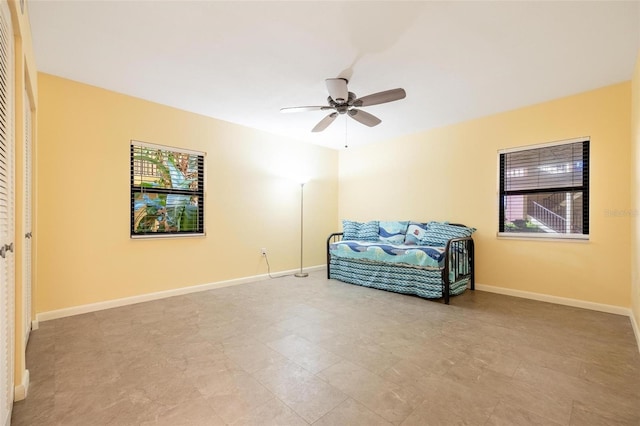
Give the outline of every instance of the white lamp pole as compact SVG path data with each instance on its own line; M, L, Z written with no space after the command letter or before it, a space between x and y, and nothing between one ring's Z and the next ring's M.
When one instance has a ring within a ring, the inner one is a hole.
M308 277L308 273L303 272L303 239L304 219L303 221L304 215L304 209L303 198L304 188L305 182L301 182L301 197L300 220L300 272L293 274L297 277Z

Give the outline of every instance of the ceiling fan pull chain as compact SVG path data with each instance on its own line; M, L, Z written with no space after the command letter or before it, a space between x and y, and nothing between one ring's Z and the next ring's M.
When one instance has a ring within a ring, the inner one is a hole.
M345 125L345 148L348 148L347 137L347 129L348 121L345 116L345 121L344 119Z

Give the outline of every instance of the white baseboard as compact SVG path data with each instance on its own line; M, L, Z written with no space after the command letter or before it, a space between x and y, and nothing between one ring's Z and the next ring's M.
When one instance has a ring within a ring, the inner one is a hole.
M39 313L36 315L36 319L33 323L33 330L37 329L40 321L46 321L76 315L139 303L198 292L219 288L265 280L269 278L268 274L262 274L253 276L211 283L179 288L157 292L122 298L82 305ZM278 277L299 272L299 268L294 270L279 272L274 276ZM325 269L325 265L303 268L308 272Z
M610 305L562 297L544 294L512 289L475 283L475 287L477 290L501 294L517 297L535 300L557 304L581 308L609 313L627 316L631 316L631 309L614 305Z
M32 326L31 330L33 331L34 330L38 330L39 328L39 322L37 319L32 321Z
M22 375L23 379L21 383L14 388L14 401L19 401L23 400L27 397L30 380L29 370L25 369Z

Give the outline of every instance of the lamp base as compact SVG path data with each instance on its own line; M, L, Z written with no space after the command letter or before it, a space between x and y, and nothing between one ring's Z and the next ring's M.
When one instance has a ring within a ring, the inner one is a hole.
M294 276L297 277L301 278L305 277L309 277L307 276L310 274L301 272L299 273L295 273Z

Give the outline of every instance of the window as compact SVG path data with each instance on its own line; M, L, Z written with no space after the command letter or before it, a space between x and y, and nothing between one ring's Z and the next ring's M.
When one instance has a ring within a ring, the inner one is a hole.
M589 138L583 138L557 143L499 151L499 231L501 235L514 236L588 239L589 228Z
M131 159L131 237L183 236L204 235L204 153L149 144L132 140L130 149Z

